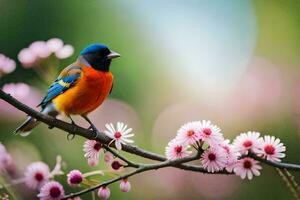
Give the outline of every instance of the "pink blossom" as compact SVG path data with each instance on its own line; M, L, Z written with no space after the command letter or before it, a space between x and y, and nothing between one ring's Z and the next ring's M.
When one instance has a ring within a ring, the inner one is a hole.
M7 170L12 163L12 159L11 155L7 152L5 146L0 143L0 173Z
M63 198L65 194L64 188L63 187L60 183L55 181L51 181L51 182L46 183L41 189L39 194L37 195L40 199L41 200L59 200Z
M225 169L229 172L232 172L234 167L236 164L238 160L238 158L241 154L237 151L235 149L232 145L229 144L229 140L225 140L224 142L219 145L225 150L227 160Z
M186 144L181 144L181 142L178 142L175 138L168 143L168 145L165 150L165 154L167 158L167 159L172 160L179 158L182 158L187 156L191 154L191 151L188 151L189 146L185 145Z
M27 167L25 174L25 182L26 186L32 189L39 189L49 180L50 176L50 171L48 165L42 162L34 162Z
M253 132L249 131L246 133L242 133L234 139L233 144L233 145L236 150L242 154L246 154L250 151L254 152L252 153L257 153L261 147L263 141L261 137L260 139L260 133L258 132Z
M69 57L74 53L74 49L73 46L69 45L64 45L62 48L58 49L55 53L56 57L60 59L64 59Z
M50 172L48 165L40 161L32 163L28 166L25 172L25 176L24 180L26 185L27 186L32 189L39 189L51 178L52 178L57 175L62 175L63 173L61 170L61 165L62 161L61 156L57 156L56 163L56 164L52 171Z
M36 89L24 83L8 83L10 84L6 84L2 87L3 91L11 95L18 100L31 107L36 107L36 106L40 101L42 97L40 92ZM24 113L20 111L14 107L4 101L0 100L0 118L3 120L15 120L24 119Z
M201 127L199 122L189 122L180 127L182 128L180 128L177 132L177 134L176 138L180 143L185 144L192 145L196 143L199 139L199 135Z
M51 38L53 39L49 39L46 43L47 47L48 47L49 51L53 53L57 51L63 47L63 41L61 39L57 38Z
M110 196L110 189L108 187L104 186L103 186L99 188L98 193L99 198L101 198L103 200L107 200Z
M109 164L113 161L114 157L113 156L110 152L106 152L104 156L104 161Z
M219 143L223 142L224 139L222 133L221 134L221 129L215 125L214 125L209 121L203 120L198 122L200 127L199 138L203 141L212 146L219 144Z
M18 55L18 59L25 68L29 68L33 66L37 59L37 55L28 48L25 48L21 50Z
M130 139L127 139L135 135L133 134L129 134L132 130L132 128L128 128L127 130L127 125L121 122L117 122L116 130L112 123L108 124L105 125L105 126L107 130L104 131L105 134L112 139L111 143L114 142L117 149L120 150L122 149L122 144L131 143L135 142L134 141Z
M99 159L98 158L94 158L90 157L92 158L88 158L88 165L93 167L98 165L99 163Z
M37 57L42 58L48 58L46 57L50 56L51 52L47 46L46 42L44 41L36 41L34 42L29 46L29 50L34 53Z
M210 147L209 149L205 150L203 154L201 156L201 162L203 167L209 172L216 172L222 170L226 165L227 160L226 157L226 153L223 148L217 147Z
M123 192L129 192L131 190L131 186L130 182L126 179L122 179L120 183L120 190Z
M15 61L9 58L2 54L0 54L0 77L2 74L6 74L10 73L15 70L16 66L16 65Z
M68 179L67 180L67 181L69 185L75 187L73 186L78 186L83 180L83 176L81 172L78 170L73 170L71 171L67 174Z
M99 160L100 151L102 148L102 144L94 140L86 140L83 146L83 151L85 152L84 157L86 157L90 166L96 166L98 164Z
M234 168L234 173L239 176L243 179L245 179L246 175L247 177L250 181L253 177L253 175L258 176L260 175L260 171L259 170L263 169L262 168L259 164L259 162L255 160L254 159L249 157L245 157L237 162L236 166Z
M273 136L266 135L265 137L264 135L263 143L261 148L258 152L258 155L263 157L267 159L268 160L276 162L281 162L281 158L285 157L285 154L282 152L285 152L286 148L283 144L284 143L280 143L280 139L276 138Z

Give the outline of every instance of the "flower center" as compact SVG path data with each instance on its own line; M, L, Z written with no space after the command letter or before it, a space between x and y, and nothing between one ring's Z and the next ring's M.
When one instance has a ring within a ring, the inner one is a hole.
M61 192L59 188L57 187L53 187L49 190L51 191L49 192L51 197L56 198L60 196L61 194Z
M93 148L97 151L99 151L101 149L102 145L98 142L96 143L95 143Z
M216 159L216 155L214 153L210 153L208 156L208 159L211 161L215 161Z
M252 141L248 140L244 142L243 145L243 146L247 148L251 146L252 146Z
M82 182L82 177L79 175L73 175L75 176L71 177L70 182L73 184L78 184Z
M208 136L211 135L212 132L210 128L204 128L203 131L204 134Z
M266 145L264 148L264 150L267 154L272 155L275 153L275 149L273 145Z
M111 167L115 170L117 170L123 165L118 161L116 160L111 163Z
M176 153L178 154L182 152L182 146L176 146L175 149Z
M187 132L187 136L190 137L194 135L196 133L192 130L190 130Z
M35 179L39 182L43 180L44 178L43 174L39 172L38 171L35 175Z
M114 136L117 140L118 139L123 135L119 132L115 132Z
M249 169L253 166L252 165L251 161L247 160L245 161L244 161L243 165L245 169Z

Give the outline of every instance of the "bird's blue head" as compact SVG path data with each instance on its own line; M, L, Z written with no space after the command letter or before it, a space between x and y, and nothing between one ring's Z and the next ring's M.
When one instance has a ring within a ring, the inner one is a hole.
M92 67L97 70L104 71L109 71L110 64L112 59L119 57L120 57L120 54L117 53L110 50L106 45L100 44L92 44L87 47L80 52L80 57L81 57Z

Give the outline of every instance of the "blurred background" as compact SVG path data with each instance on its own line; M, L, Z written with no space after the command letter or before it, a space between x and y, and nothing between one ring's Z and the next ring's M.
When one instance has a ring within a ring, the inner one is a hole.
M51 77L53 81L59 71L75 60L80 50L90 43L103 43L121 54L121 58L114 61L111 68L115 78L113 92L108 100L92 114L92 118L99 129L103 131L104 123L122 121L134 129L136 145L163 154L167 142L174 137L178 128L187 121L204 119L209 120L221 127L225 137L232 139L241 132L251 130L278 136L287 147L285 162L300 163L300 16L300 2L296 0L215 0L209 1L195 0L181 1L137 0L107 1L91 0L87 1L71 0L55 1L21 0L14 1L0 0L0 52L17 62L15 71L0 77L0 86L9 88L20 100L33 107L38 104L45 92L49 82L40 79L34 67L23 67L18 60L18 53L35 41L59 38L74 47L74 54L70 57L54 62ZM110 187L112 191L111 199L275 199L292 199L291 193L274 169L263 165L262 175L251 181L242 181L236 176L216 175L210 176L171 169L167 169L146 173L130 179L133 187L131 193L121 194L117 184ZM105 168L105 164L95 167L89 167L83 155L82 146L85 139L78 137L69 142L62 131L41 125L27 138L12 135L13 130L27 116L0 101L0 140L7 148L21 172L28 164L34 161L41 160L54 167L56 155L61 155L66 164L65 171L77 168L84 172ZM27 199L34 199L35 193L26 191ZM67 193L78 190L65 186ZM21 188L15 193L20 196L25 195ZM25 85L5 85L9 83L25 83ZM300 174L295 173L296 179L300 181ZM65 176L57 179L65 183ZM90 195L86 195L82 199L91 199ZM138 159L128 154L133 159Z

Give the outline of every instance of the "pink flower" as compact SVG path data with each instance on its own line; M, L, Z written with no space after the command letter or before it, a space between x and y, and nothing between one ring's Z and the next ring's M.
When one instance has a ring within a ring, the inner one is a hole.
M261 148L258 152L258 155L263 157L267 159L268 160L276 162L281 162L281 158L285 157L285 155L286 154L282 153L286 151L286 147L282 144L284 143L280 143L280 139L276 138L273 136L266 135L268 136L264 136L263 143Z
M33 66L37 59L37 55L28 48L25 48L21 50L18 55L18 59L25 68L29 68Z
M83 180L83 176L81 172L78 170L73 170L71 171L67 174L68 179L67 180L67 181L69 185L75 187L73 186L78 186Z
M222 142L223 142L224 139L222 133L221 134L221 129L215 125L214 125L209 121L203 120L198 122L200 127L199 138L200 139L205 142L211 146L213 146Z
M258 176L260 175L260 171L258 171L262 169L262 167L258 164L260 163L252 158L246 157L237 162L236 166L234 168L234 173L239 176L243 179L245 179L246 175L247 177L250 181L253 177L253 175Z
M202 125L198 122L189 122L185 124L177 131L177 135L176 138L180 143L185 144L192 145L196 143L199 139L199 134L201 126L199 125Z
M29 47L29 50L34 53L37 57L42 58L46 58L50 56L51 52L47 46L46 42L44 41L37 41L33 42Z
M60 156L57 156L56 164L53 170L50 172L48 165L40 161L32 163L28 166L25 172L25 182L26 186L32 189L40 189L48 180L56 175L62 175L63 173L61 170L61 163L62 161Z
M102 144L94 140L86 140L83 146L83 151L85 152L84 157L86 157L90 166L94 166L98 164L99 160L100 151L102 148Z
M60 59L64 59L69 57L74 53L74 49L73 46L69 45L64 45L62 48L58 49L55 53L56 57Z
M25 174L25 182L26 186L32 189L38 189L42 187L42 185L48 181L50 176L50 171L48 165L42 162L34 162L27 167Z
M98 193L99 198L101 198L103 200L107 200L110 196L110 189L108 187L104 186L103 186L99 188Z
M2 54L0 54L0 77L2 74L6 74L10 73L15 70L16 66L16 65L15 61L9 58Z
M175 139L172 139L168 144L168 145L165 150L165 154L167 158L167 159L172 160L179 158L182 158L187 156L191 154L191 151L188 151L189 146L182 144Z
M6 171L12 163L12 158L8 152L6 150L5 146L0 143L0 173Z
M121 122L117 122L117 126L115 130L113 123L107 124L105 125L106 129L108 129L103 132L109 137L112 138L111 144L113 142L115 142L116 149L121 150L122 148L122 144L131 143L135 142L134 141L127 138L134 136L134 134L129 134L132 130L132 128L127 129L127 125Z
M63 41L61 39L57 38L51 38L53 39L49 39L46 43L47 47L48 47L49 51L53 53L57 51L63 47Z
M39 194L37 195L40 199L41 200L59 200L63 198L65 194L63 186L58 182L54 181L52 181L47 183L41 188L41 189Z
M88 158L88 165L92 167L97 166L99 163L99 159L97 158Z
M242 133L234 139L233 144L234 148L239 152L242 154L246 154L250 151L254 152L252 153L257 153L261 147L263 141L261 137L260 139L260 133L258 132L253 132L249 131L246 133Z
M120 183L120 190L123 192L129 192L131 188L131 186L130 182L126 179L122 179Z
M113 161L114 157L113 156L110 152L106 152L104 156L104 161L109 164Z
M225 150L227 160L225 168L228 172L232 172L238 160L238 158L240 155L240 153L235 150L232 145L229 144L229 140L225 140L224 142L219 145Z
M226 153L223 148L217 147L210 147L209 149L205 150L203 154L201 156L201 162L203 167L209 172L216 172L222 170L226 165L227 160L226 157Z

